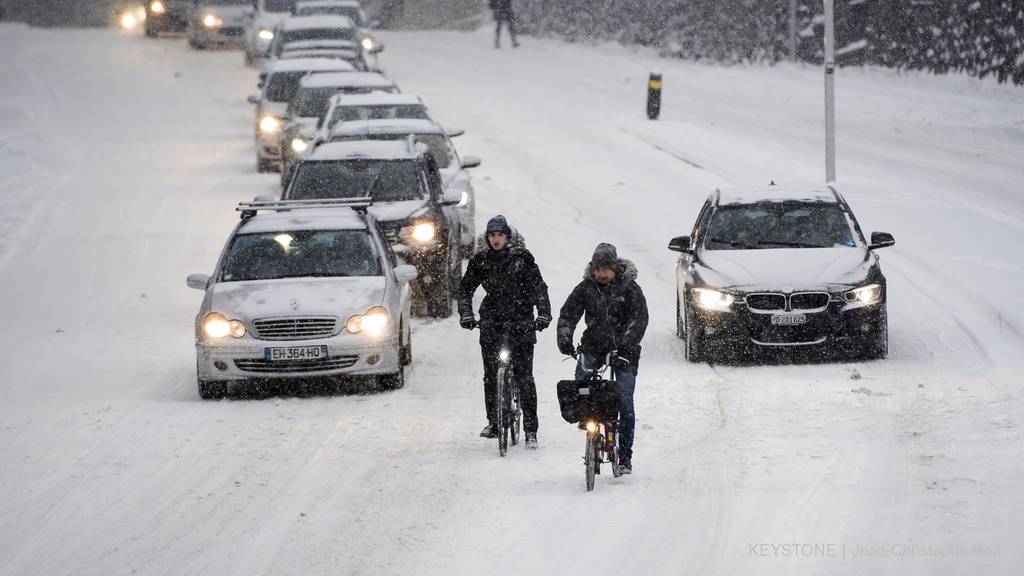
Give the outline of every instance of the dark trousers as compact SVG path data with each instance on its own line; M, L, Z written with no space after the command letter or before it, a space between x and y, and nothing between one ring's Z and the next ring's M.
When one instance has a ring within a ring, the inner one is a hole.
M494 15L496 22L496 30L495 43L499 45L503 23L507 29L512 41L513 45L519 44L516 38L514 20L514 16L511 11L506 12L496 11Z
M518 386L520 403L523 413L523 427L525 432L536 432L538 428L536 387L533 375L534 342L518 342L513 339L511 356L514 372L512 377L514 384ZM484 369L484 394L487 417L490 423L496 424L496 385L497 373L500 366L498 338L481 334L481 347Z
M619 387L620 400L619 417L619 444L620 454L628 458L632 457L635 426L635 413L634 400L635 384L637 373L635 368L613 368L614 375ZM595 356L588 354L579 355L575 376L575 380L583 380L587 377L588 373L604 361Z

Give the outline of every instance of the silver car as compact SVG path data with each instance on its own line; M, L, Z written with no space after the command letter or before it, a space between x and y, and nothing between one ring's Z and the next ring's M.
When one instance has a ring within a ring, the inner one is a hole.
M240 204L242 219L229 238L212 275L194 274L187 278L188 286L206 292L195 321L198 390L202 399L221 398L229 392L229 385L252 379L351 376L374 376L382 388L396 389L404 386L404 367L411 362L410 284L417 276L414 266L400 265L370 212L368 199L293 201L271 201Z
M244 26L251 8L252 0L197 0L189 13L187 26L188 44L195 49L204 49L210 45L233 45L242 46L244 42Z

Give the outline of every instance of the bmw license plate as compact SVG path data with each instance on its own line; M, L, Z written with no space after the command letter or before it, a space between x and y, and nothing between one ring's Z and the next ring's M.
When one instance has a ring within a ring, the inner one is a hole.
M778 326L793 326L802 325L807 322L807 318L805 314L773 314L771 320L771 324Z
M271 361L321 360L328 358L328 351L327 346L323 345L317 346L283 347L269 347L265 348L265 361Z

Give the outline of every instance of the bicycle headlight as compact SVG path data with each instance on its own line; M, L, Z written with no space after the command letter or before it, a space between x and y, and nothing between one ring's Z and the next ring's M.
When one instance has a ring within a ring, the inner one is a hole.
M274 116L268 115L261 118L258 125L260 132L264 134L273 134L279 132L282 126L280 120Z
M508 349L503 348L499 352L498 356L500 361L503 363L508 363L511 357L511 353Z
M864 305L872 304L878 301L881 295L881 284L871 284L854 289L843 293L843 298L846 302Z
M707 288L694 288L692 291L695 303L700 307L708 310L723 311L729 311L731 306L735 300L735 296L715 290Z
M598 427L597 423L591 420L587 420L585 424L585 429L586 427L587 432L592 434L598 432Z
M269 41L273 40L274 34L272 30L265 28L261 28L258 33L257 36L260 40Z
M163 3L159 0L154 0L150 5L150 11L154 14L161 14L165 13L166 9Z
M223 338L229 335L235 338L240 338L244 336L246 332L244 324L238 320L229 320L219 313L213 312L208 314L204 319L203 325L204 331L207 335L213 338Z
M202 20L203 25L208 28L213 28L221 26L223 22L220 18L213 14L206 14Z
M290 146L293 152L300 155L306 151L309 146L308 141L301 137L296 137L292 139Z

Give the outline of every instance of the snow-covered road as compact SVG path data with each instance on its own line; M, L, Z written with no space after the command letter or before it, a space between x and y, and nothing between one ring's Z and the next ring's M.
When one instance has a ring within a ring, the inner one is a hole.
M593 494L583 491L582 434L559 417L553 383L572 372L556 351L551 331L541 334L535 371L540 395L541 450L499 459L493 444L475 437L483 422L476 334L460 331L455 320L415 324L413 365L406 388L394 393L200 402L195 391L192 323L201 295L184 287L187 273L209 272L235 219L234 203L276 190L276 176L255 174L250 95L257 79L237 51L192 52L181 39L150 40L109 31L47 31L0 24L0 299L0 574L274 574L812 574L1012 574L1024 559L1016 540L1024 526L1024 448L1021 437L1024 331L1024 264L1017 242L1024 230L1024 91L957 77L909 76L879 69L839 72L839 182L865 229L893 232L898 245L881 253L889 281L891 355L880 363L713 367L685 363L674 330L673 257L667 239L688 232L704 197L716 185L819 182L822 176L821 72L798 66L724 68L661 60L645 52L527 39L520 51L494 51L485 33L387 33L384 65L405 91L422 94L442 122L467 128L459 152L485 158L476 175L478 222L500 211L527 236L558 306L578 280L595 243L609 240L638 265L652 314L637 389L638 432L633 477L601 477ZM654 66L666 74L664 119L654 124L643 118L644 85Z

